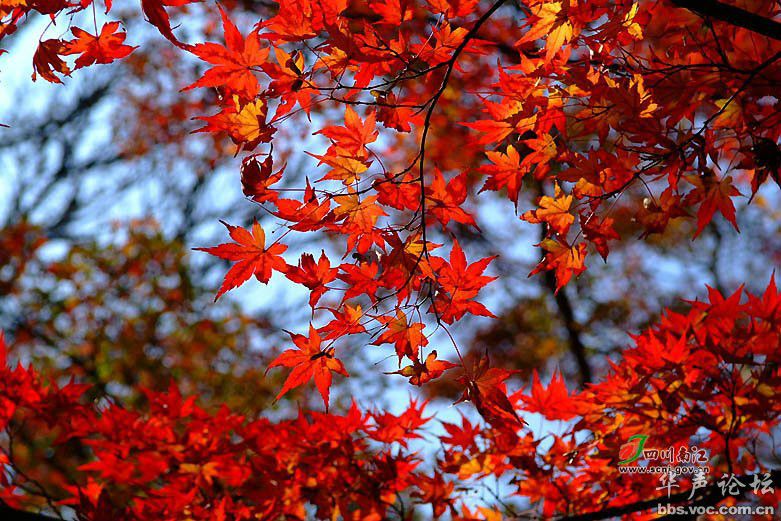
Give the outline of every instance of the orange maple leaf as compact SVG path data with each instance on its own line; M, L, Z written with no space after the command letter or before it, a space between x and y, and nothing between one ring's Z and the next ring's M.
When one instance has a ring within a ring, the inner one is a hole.
M226 292L243 284L253 275L262 283L268 283L274 269L284 273L287 269L287 265L281 255L287 248L286 244L274 243L266 248L265 232L255 220L251 232L241 227L231 225L221 221L227 228L231 237L236 243L224 243L214 247L196 249L224 259L236 262L226 274L223 282L216 296L215 301Z
M259 98L242 105L238 95L233 95L233 104L226 104L220 113L210 116L200 116L196 118L204 121L208 124L194 132L227 132L234 143L238 144L240 149L250 150L254 148L261 142L269 142L276 129L266 124L266 119L267 108L263 100Z
M567 17L569 8L569 0L562 2L542 2L533 14L534 23L521 39L516 42L516 46L542 38L547 35L546 46L546 61L550 62L560 48L573 37L573 27Z
M343 222L335 224L332 228L337 231L348 235L347 244L349 251L357 245L359 253L364 254L368 251L372 244L384 244L382 233L374 228L378 218L387 214L377 202L378 196L370 196L360 199L358 195L351 190L348 194L334 196L339 206L334 209L335 220Z
M340 13L348 7L348 0L289 0L281 3L277 15L262 23L264 27L268 28L273 32L263 35L272 40L298 41L316 36L322 29L335 25Z
M546 196L542 196L539 201L540 208L526 212L520 218L534 224L547 223L553 231L563 236L566 235L570 227L574 223L575 217L569 211L573 198L571 195L564 195L558 184L556 184L554 197Z
M230 20L220 5L219 9L222 19L226 45L209 42L194 45L189 50L201 59L213 65L211 69L207 70L200 79L183 89L187 90L197 87L224 87L228 93L240 95L244 100L253 99L258 93L260 86L252 68L261 67L266 61L271 51L267 48L262 48L257 28L250 33L245 40L237 28Z
M427 382L440 376L445 371L452 368L457 367L457 365L445 360L437 360L437 350L433 350L426 358L425 362L421 363L418 359L414 359L412 365L406 366L398 371L385 373L386 374L398 374L410 378L409 382L413 385L420 386Z
M448 509L454 513L455 511L455 500L453 494L456 484L452 481L446 481L441 473L435 471L433 477L425 476L420 476L417 481L416 485L420 491L415 491L412 495L418 498L422 501L432 506L434 518L440 518Z
M268 87L268 93L272 96L278 96L281 102L278 106L275 115L275 119L279 119L290 112L297 102L304 111L308 115L312 107L311 98L317 92L312 83L307 79L309 74L305 73L305 63L304 54L296 51L289 54L279 47L275 47L274 52L276 63L265 63L262 70L273 80Z
M482 166L479 170L489 176L481 190L499 190L506 187L508 197L517 205L519 193L522 186L523 177L527 173L528 169L521 166L521 161L519 153L513 145L507 145L506 154L496 151L486 151L486 156L494 164Z
M75 70L95 63L106 64L125 57L131 53L136 47L123 44L127 35L125 32L117 32L120 22L111 22L103 25L99 35L93 35L77 27L73 27L71 30L76 39L66 43L63 54L68 55L80 54L75 63Z
M539 180L543 179L545 175L550 169L549 162L557 156L557 146L555 140L551 135L546 133L540 137L526 140L523 143L533 150L524 156L521 165L530 168L533 164L535 177Z
M584 262L587 253L585 244L581 243L571 246L559 239L555 240L548 237L539 244L546 253L543 259L539 264L528 276L531 276L542 271L555 270L556 282L557 282L556 291L557 292L568 283L573 275L578 275L587 269Z
M315 133L324 135L330 139L340 148L354 155L364 154L366 145L372 143L377 139L378 135L376 128L376 121L374 112L369 113L363 122L359 115L349 106L347 105L344 118L345 126L328 126Z
M337 197L338 207L333 210L338 218L344 217L347 224L353 225L359 230L365 232L371 231L379 217L387 214L376 203L377 196L369 196L361 200L357 194L351 193L352 194Z
M500 142L513 132L514 126L508 122L504 121L497 121L493 119L481 120L473 122L462 122L461 125L468 127L483 133L477 142L482 145Z
M317 165L326 164L332 167L331 171L318 181L333 179L342 181L346 186L354 183L360 180L360 175L369 169L371 162L367 162L357 157L344 156L331 154L319 155L308 152L307 153L321 162Z

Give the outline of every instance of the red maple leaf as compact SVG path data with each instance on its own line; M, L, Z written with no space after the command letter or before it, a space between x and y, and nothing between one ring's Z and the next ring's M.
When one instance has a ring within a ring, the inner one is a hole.
M323 250L319 259L316 264L313 255L306 253L302 255L298 266L287 265L286 277L292 281L303 285L311 290L309 302L311 307L314 308L320 298L327 290L326 284L335 280L337 276L338 268L331 268L330 263Z
M353 155L358 155L364 153L366 145L373 142L377 139L378 135L376 128L376 121L374 112L369 113L363 122L359 115L348 105L345 112L345 125L341 126L335 125L326 127L315 133L324 135L330 139L341 149Z
M272 156L270 155L260 163L255 155L246 157L242 162L241 175L242 190L244 194L259 203L276 200L279 194L275 191L268 188L280 180L284 171L284 166L278 171L272 174L273 162Z
M284 351L269 365L268 369L280 366L288 367L293 369L287 378L276 398L278 400L291 389L303 385L313 378L317 388L321 395L327 411L328 410L330 386L332 382L332 372L336 372L345 376L349 376L341 361L334 357L334 348L321 349L321 338L317 330L310 323L309 336L289 333L297 348Z
M331 197L328 197L318 200L317 195L307 179L302 201L291 199L277 199L275 203L278 209L273 214L285 220L296 224L290 225L291 230L304 231L310 231L319 229L326 225L330 220L329 213Z
M484 271L495 256L484 258L467 266L466 257L458 242L454 241L449 264L444 258L432 256L428 261L422 260L419 265L425 275L438 284L443 291L439 292L430 310L436 312L442 321L449 323L459 319L467 312L477 315L490 317L494 315L482 304L472 299L479 293L480 289L497 278L483 275Z
M601 220L595 216L587 217L584 214L580 214L581 227L584 238L593 244L601 256L606 262L609 252L608 241L620 239L620 237L613 227L614 220L608 216Z
M423 416L424 410L428 403L428 399L418 405L417 400L412 399L406 410L399 415L395 415L389 412L376 413L372 415L377 426L370 433L373 439L386 443L390 443L397 442L406 448L408 439L422 437L416 431L418 430L430 420L432 416L426 417Z
M359 295L364 294L368 295L372 302L376 302L377 298L376 294L379 288L380 282L376 279L379 272L379 265L375 262L361 262L357 264L341 264L340 268L343 273L338 274L338 278L348 284L348 289L346 290L343 298L346 300Z
M738 231L735 208L731 198L742 194L732 185L732 176L726 176L720 181L716 180L714 175L707 176L690 176L689 179L696 183L697 189L684 201L691 204L701 199L701 203L697 215L697 230L693 237L699 236L706 226L712 219L717 209Z
M336 317L320 329L327 334L324 338L330 340L346 335L366 332L365 326L360 321L364 315L361 305L352 306L346 303L342 310L328 309Z
M375 180L374 187L378 193L378 203L385 205L401 210L416 210L420 204L420 184L414 181L417 179L413 173L409 172L400 178L397 178L389 173L383 178Z
M559 372L555 372L547 388L543 387L540 381L538 373L534 369L531 391L531 396L522 395L522 399L525 404L525 410L542 414L547 420L567 420L571 419L578 414L574 403Z
M463 210L461 206L465 201L467 196L466 173L460 174L446 183L440 170L435 168L433 180L430 185L426 187L426 210L435 216L444 227L452 220L461 223L477 227L473 217Z
M191 3L192 0L141 0L142 10L149 23L155 26L162 35L178 47L188 49L188 45L183 43L176 38L172 31L168 14L165 9L166 6L179 6Z
M490 367L490 361L487 352L483 356L477 359L471 369L464 367L464 375L457 380L467 387L458 401L471 401L484 419L496 427L514 430L525 423L519 418L507 396L504 381L512 375L514 371Z

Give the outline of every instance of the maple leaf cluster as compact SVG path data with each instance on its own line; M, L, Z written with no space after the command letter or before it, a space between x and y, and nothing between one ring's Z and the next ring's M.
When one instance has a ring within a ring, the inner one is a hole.
M760 432L769 433L778 427L781 417L775 386L779 385L778 350L781 328L781 295L773 279L762 295L744 294L742 287L727 297L709 287L709 302L692 301L686 313L667 311L658 324L634 338L634 346L623 351L620 359L610 363L610 371L601 379L580 391L570 391L561 376L555 374L546 387L535 374L528 393L522 390L509 397L517 409L567 424L563 434L548 434L545 447L529 433L519 445L512 438L488 437L486 445L471 442L457 445L450 456L463 468L461 478L487 472L512 472L518 483L518 494L543 503L543 517L550 518L570 512L573 498L577 498L578 512L596 512L618 506L627 514L644 510L641 499L659 498L658 482L642 475L619 472L620 446L633 435L646 434L648 447L701 447L709 453L711 473L746 475L759 472L763 468L762 457L752 446ZM770 505L779 500L777 494L760 499ZM691 488L691 475L680 483L681 489ZM448 429L454 433L472 427L466 424ZM467 465L471 461L480 461L480 467Z
M39 433L58 433L55 445L81 446L93 455L79 470L84 479L69 486L59 504L76 507L81 519L248 519L307 518L307 505L314 505L318 518L332 518L342 513L353 519L381 519L398 494L415 483L420 459L410 452L391 451L391 446L415 437L430 418L423 416L424 404L413 404L402 417L361 412L355 404L344 416L302 411L298 419L276 423L264 418L252 420L223 408L210 415L195 403L195 397L184 398L174 386L166 392L146 391L148 407L137 411L113 404L102 407L84 398L88 386L71 383L64 386L44 382L34 368L7 368L4 343L1 347L0 428L12 433L22 423L39 426ZM3 473L0 477L0 500L13 507L22 504L18 491L25 485ZM12 450L0 453L0 461L5 465L12 463Z
M467 485L494 476L512 476L508 498L518 496L540 505L545 518L617 508L628 514L648 509L648 498L659 496L655 483L641 474L619 473L620 445L634 434L648 434L648 444L689 448L693 443L708 452L711 469L742 475L767 471L754 449L757 434L771 432L781 422L781 409L775 395L781 384L778 346L781 341L781 294L772 280L763 294L743 296L742 289L727 297L710 288L709 302L692 302L687 313L667 312L659 324L636 337L635 343L600 381L580 391L570 391L559 375L544 386L535 373L530 389L496 396L510 372L477 364L469 378L468 397L491 411L486 424L474 423L464 416L460 424L445 422L433 469L408 443L433 432L423 403L412 400L402 413L361 411L354 402L344 416L301 410L297 419L274 421L264 418L252 419L223 407L210 413L197 405L195 396L184 398L174 385L165 392L145 391L147 405L140 409L83 400L89 386L71 382L61 387L45 380L32 368L6 366L6 346L0 341L0 426L12 439L20 426L35 426L39 434L54 433L53 446L85 447L91 456L79 467L80 477L63 489L57 503L76 507L81 519L250 519L305 518L385 519L394 511L401 517L427 507L437 517L447 512L456 520L501 518L507 505L487 502L476 510ZM21 472L1 475L0 500L11 506L24 505L27 477ZM559 434L522 431L519 415L533 413L566 426ZM0 453L3 464L15 466L13 445ZM760 498L769 506L781 499L781 487ZM279 364L299 365L295 352L283 355ZM615 490L632 490L631 495L615 494ZM684 489L691 485L685 475L681 482Z
M127 33L119 31L120 23L116 21L104 24L99 34L92 34L76 26L71 29L75 39L68 41L57 39L51 39L40 42L33 58L34 71L33 80L39 74L44 79L53 83L63 83L56 73L67 76L71 74L72 70L61 57L79 54L75 61L74 70L95 64L107 64L129 55L136 48L124 44Z

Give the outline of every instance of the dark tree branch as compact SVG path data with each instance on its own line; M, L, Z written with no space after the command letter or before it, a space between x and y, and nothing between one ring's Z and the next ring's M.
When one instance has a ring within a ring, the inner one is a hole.
M575 358L579 369L581 384L583 385L592 381L592 371L586 355L585 347L580 337L580 326L575 319L574 312L571 302L564 288L556 292L556 281L554 271L546 271L544 274L544 281L546 286L554 296L557 307L559 311L567 333L570 350Z
M55 521L57 518L38 513L28 512L14 509L4 504L0 503L0 519L6 520L23 521Z
M431 123L431 118L440 98L447 88L451 75L461 54L483 25L503 4L506 0L497 0L476 22L456 48L446 64L446 70L440 86L431 99L425 115L418 156L419 160L420 204L421 226L423 249L422 255L428 256L427 242L426 201L425 180L424 176L425 166L426 142Z
M777 40L781 40L781 23L771 19L766 18L746 10L714 0L671 0L672 3L679 7L685 8L701 15L747 29L751 31Z
M11 149L21 144L32 140L41 141L50 139L53 134L88 114L104 100L110 92L112 81L108 81L89 91L80 95L76 101L58 115L47 114L43 119L17 131L18 125L12 125L9 135L4 135L4 139L0 143L0 149Z

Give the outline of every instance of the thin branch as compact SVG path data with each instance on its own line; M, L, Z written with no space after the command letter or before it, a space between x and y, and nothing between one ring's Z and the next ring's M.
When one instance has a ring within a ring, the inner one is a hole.
M475 36L483 24L501 7L505 0L497 0L489 10L484 13L456 48L447 64L446 71L441 84L438 90L431 99L424 121L419 153L419 178L421 194L420 205L423 248L423 253L428 257L426 229L427 225L426 220L426 214L424 168L425 160L426 142L433 112L440 98L446 89L451 75L459 57L468 44Z

